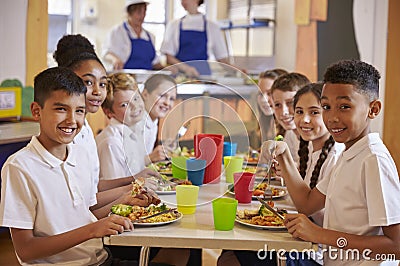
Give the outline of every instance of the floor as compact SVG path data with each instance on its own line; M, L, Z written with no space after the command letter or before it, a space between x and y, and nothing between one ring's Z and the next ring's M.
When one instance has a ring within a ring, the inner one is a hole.
M7 231L1 231L0 234L0 265L5 265L10 266L19 265L18 261L14 252L14 250L8 229ZM203 265L207 266L216 265L216 261L221 251L221 250L208 249L204 249L202 258L203 260Z

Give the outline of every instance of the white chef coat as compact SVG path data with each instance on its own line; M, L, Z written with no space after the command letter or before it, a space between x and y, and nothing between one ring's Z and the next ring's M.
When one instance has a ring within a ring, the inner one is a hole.
M219 25L214 22L207 20L207 47L209 59L215 59L217 60L229 57L228 56L228 51L225 42L225 40L220 29ZM178 54L179 48L179 37L180 27L179 27L181 19L177 19L172 21L167 25L165 33L163 42L160 49L161 53L165 54L169 54L174 56ZM182 18L182 30L189 30L204 31L204 19L203 14L188 14Z
M155 36L151 33L143 29L140 34L140 36L138 36L129 24L130 23L126 23L130 34L129 37L127 33L122 22L121 24L114 26L110 33L107 36L106 41L104 45L102 56L104 57L109 51L114 54L121 59L124 64L126 63L130 56L132 50L130 37L133 39L137 39L139 38L144 40L149 41L147 33L149 33L153 46L155 46ZM153 59L152 64L153 65L160 63L160 57L156 54L155 58Z

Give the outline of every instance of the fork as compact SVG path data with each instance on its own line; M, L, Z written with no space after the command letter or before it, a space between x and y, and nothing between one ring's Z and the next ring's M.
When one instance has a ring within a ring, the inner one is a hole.
M273 158L270 160L269 167L267 173L267 187L265 191L264 192L264 198L266 197L270 197L270 200L272 200L273 193L271 188L270 186L271 178L273 173L272 170L274 163L273 161L275 149L276 149L276 144L274 140L274 146L270 148L270 154L271 154Z

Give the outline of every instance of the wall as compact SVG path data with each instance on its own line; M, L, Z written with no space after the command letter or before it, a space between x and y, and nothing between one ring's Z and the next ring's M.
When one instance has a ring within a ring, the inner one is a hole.
M26 56L25 52L26 32L26 19L28 0L2 0L0 11L0 34L1 38L0 45L0 82L7 78L19 79L25 85L26 70L25 67Z
M360 52L361 60L365 61L375 66L380 72L382 77L380 81L380 98L385 106L385 75L387 30L388 10L388 0L354 0L353 11L355 29L358 48ZM295 67L296 49L297 44L296 39L297 30L294 22L294 6L295 0L277 0L277 18L276 49L276 66L285 68L292 71ZM384 116L382 112L377 118L372 121L371 130L378 133L382 136Z

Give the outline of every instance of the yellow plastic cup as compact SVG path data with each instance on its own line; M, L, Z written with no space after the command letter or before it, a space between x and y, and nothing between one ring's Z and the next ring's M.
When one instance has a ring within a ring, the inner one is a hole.
M176 200L178 208L178 211L182 213L183 214L194 214L196 210L197 201L199 189L199 187L194 185L179 185L177 186L176 187Z
M237 172L242 172L243 162L244 161L243 157L227 156L225 156L224 159L224 166L226 181L228 183L233 183L234 181L233 174Z
M228 231L233 229L235 221L238 202L238 201L232 198L217 198L212 201L213 212L214 224L214 228L217 230Z

